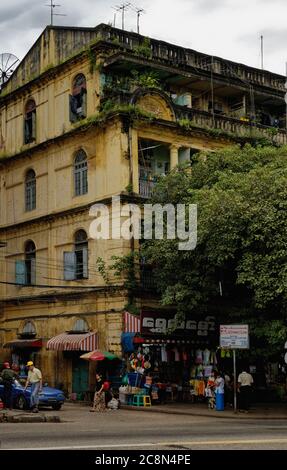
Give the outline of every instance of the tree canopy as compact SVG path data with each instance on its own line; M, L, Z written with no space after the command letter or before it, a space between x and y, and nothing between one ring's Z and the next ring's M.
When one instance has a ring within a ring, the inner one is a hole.
M155 189L151 203L173 203L197 204L198 211L197 234L197 245L194 251L178 251L178 240L150 240L144 243L142 250L146 260L152 265L156 283L163 305L175 305L179 313L191 312L195 315L200 315L204 312L213 311L219 315L221 321L231 322L244 321L249 323L259 349L265 344L269 345L271 352L280 351L287 338L286 318L287 294L287 148L261 147L254 148L248 145L243 148L235 147L224 150L197 155L190 169L178 168L160 180Z

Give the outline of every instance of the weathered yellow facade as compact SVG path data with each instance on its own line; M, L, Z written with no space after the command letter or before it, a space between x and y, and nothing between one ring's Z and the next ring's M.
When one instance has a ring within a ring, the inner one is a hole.
M125 49L120 44L122 33L112 28L94 28L47 28L23 60L0 94L0 241L6 242L6 248L0 248L1 272L0 297L0 359L10 359L15 350L3 348L4 344L20 337L28 321L33 323L36 337L42 340L42 348L22 351L23 356L33 357L42 370L46 381L53 385L62 382L69 392L76 391L73 387L73 359L72 354L45 350L47 341L57 335L71 330L78 319L84 319L90 332L98 332L99 349L112 351L121 356L121 334L124 330L123 315L128 298L124 287L115 289L106 284L98 269L98 257L109 264L112 256L122 256L130 251L133 242L122 240L95 240L88 234L92 218L88 212L94 203L106 203L110 208L112 196L122 194L128 201L139 200L141 174L138 142L150 141L160 143L168 154L168 168L172 170L180 161L181 149L211 150L232 144L232 136L223 133L216 135L206 131L206 119L212 119L215 126L214 116L207 116L208 105L203 104L202 126L178 126L178 119L169 96L153 88L134 95L128 108L115 107L113 112L100 114L99 109L103 95L103 76L107 75L113 59L121 67L127 67L126 62L118 56ZM75 280L64 280L63 252L73 252L75 233L83 229L88 235L88 278ZM36 282L29 285L18 285L15 276L15 262L25 259L25 244L31 240L36 248ZM73 81L80 73L86 78L86 117L71 123L69 98L73 91ZM83 149L87 157L88 192L75 196L74 157ZM26 103L32 99L36 105L36 139L26 144L22 137ZM36 207L28 212L25 208L25 178L30 169L36 174ZM152 59L135 56L134 67L152 66ZM221 130L230 131L234 120L226 122ZM153 300L138 299L138 306ZM90 384L93 383L93 365L90 369ZM239 132L246 125L237 121ZM131 41L139 40L139 35L131 35ZM116 34L118 39L107 35L107 31ZM134 116L132 106L136 106L138 115ZM116 285L123 281L113 280ZM158 168L163 168L159 160ZM162 64L157 68L162 71Z

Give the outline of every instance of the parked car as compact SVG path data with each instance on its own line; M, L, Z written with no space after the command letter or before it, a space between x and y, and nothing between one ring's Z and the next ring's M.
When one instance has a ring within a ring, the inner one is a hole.
M39 395L39 406L51 406L55 410L60 410L65 400L65 397L63 391L44 385L42 391ZM15 380L13 386L13 403L14 407L22 410L31 408L30 407L31 386L25 390L18 380ZM0 397L3 401L4 390L4 386L0 377Z

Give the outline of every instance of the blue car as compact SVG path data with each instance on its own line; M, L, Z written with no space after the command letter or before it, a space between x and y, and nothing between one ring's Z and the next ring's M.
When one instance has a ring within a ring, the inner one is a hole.
M47 386L43 386L42 391L39 395L39 406L51 406L55 410L60 410L65 400L65 395L64 397L63 391ZM13 386L13 403L14 407L22 410L31 408L30 407L31 386L25 390L18 380L15 380ZM0 377L0 397L3 402L4 387Z

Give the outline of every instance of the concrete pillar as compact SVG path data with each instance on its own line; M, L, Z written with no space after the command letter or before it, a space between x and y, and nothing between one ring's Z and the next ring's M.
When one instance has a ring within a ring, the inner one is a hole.
M171 170L175 168L178 165L179 161L178 151L179 147L176 145L172 144L170 147L170 168Z
M130 141L131 149L131 166L132 178L133 192L135 193L139 193L139 165L138 144L138 134L137 130L133 129L130 131L130 135L131 143Z

